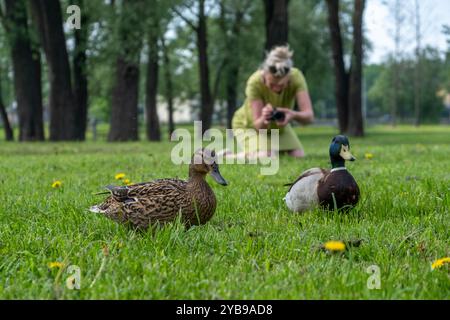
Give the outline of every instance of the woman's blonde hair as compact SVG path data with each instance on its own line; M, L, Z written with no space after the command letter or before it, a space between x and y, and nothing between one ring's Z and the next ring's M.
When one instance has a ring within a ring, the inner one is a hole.
M264 63L263 61L262 69L269 72L277 77L283 77L288 74L293 65L292 59L293 53L289 48L289 46L279 46L275 47L267 54Z

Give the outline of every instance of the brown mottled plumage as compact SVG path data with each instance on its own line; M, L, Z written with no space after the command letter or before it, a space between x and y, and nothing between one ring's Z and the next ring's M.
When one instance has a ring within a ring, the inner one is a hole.
M219 184L228 185L220 174L214 152L204 149L196 152L193 156L189 169L189 179L185 181L177 179L159 179L149 182L127 186L107 187L111 194L104 202L96 206L91 207L90 211L102 214L120 223L127 223L138 229L145 229L154 224L163 224L175 220L181 213L181 221L187 226L203 224L210 220L216 210L216 196L204 178L209 172Z

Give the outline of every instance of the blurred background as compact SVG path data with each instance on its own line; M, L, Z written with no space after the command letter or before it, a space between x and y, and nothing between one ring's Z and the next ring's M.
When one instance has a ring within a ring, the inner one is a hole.
M266 51L276 45L289 44L294 53L294 65L303 71L307 81L316 117L315 125L336 126L340 132L355 136L363 136L366 127L375 124L399 125L450 124L450 1L442 0L197 0L0 0L0 125L4 139L19 141L74 141L93 140L126 141L138 140L167 141L175 127L192 124L194 120L203 120L203 131L211 127L229 128L233 113L243 103L246 80L262 63Z

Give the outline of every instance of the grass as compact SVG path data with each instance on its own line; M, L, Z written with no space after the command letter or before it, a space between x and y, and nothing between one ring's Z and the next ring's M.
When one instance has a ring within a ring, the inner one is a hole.
M223 187L208 179L218 199L216 214L208 224L186 231L176 222L155 233L137 233L99 215L88 213L85 209L104 198L94 195L104 185L115 183L114 174L124 171L135 183L161 177L187 177L187 165L173 165L170 161L171 143L123 143L111 144L104 142L66 143L0 143L0 299L448 299L450 291L449 266L432 271L430 266L435 259L450 256L449 238L450 176L450 127L430 126L418 129L411 127L374 127L369 129L367 137L351 139L352 152L359 159L347 166L361 187L362 199L354 210L346 214L316 210L300 215L290 213L282 202L286 189L283 184L293 180L305 169L316 166L328 167L328 145L335 130L330 128L297 129L308 155L303 161L282 157L278 175L261 177L258 166L223 165L220 170L229 183L229 187ZM345 240L363 239L361 246L349 248L344 254L328 254L315 248L329 240ZM70 264L79 266L81 276L81 290L69 290L64 283L71 274L67 268ZM371 291L366 285L370 275L366 269L373 264L380 268L381 289ZM49 262L63 262L65 267L48 268ZM55 179L63 182L58 190L50 187ZM373 153L373 159L365 160L364 153Z

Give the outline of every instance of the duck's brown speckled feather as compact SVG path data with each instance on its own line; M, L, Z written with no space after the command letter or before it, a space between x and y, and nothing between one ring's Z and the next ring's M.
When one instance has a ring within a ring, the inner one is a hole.
M123 223L129 223L133 226L141 229L145 229L150 225L157 223L162 224L175 220L180 213L181 219L187 226L206 223L213 216L216 206L216 199L213 192L204 179L199 177L198 179L194 179L187 181L176 179L160 179L149 182L129 186L117 187L108 187L111 194L99 207L101 213L114 220Z

